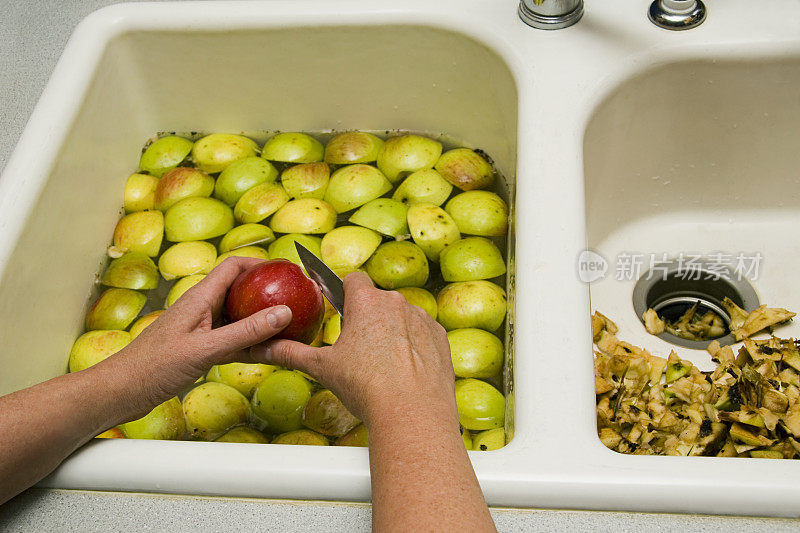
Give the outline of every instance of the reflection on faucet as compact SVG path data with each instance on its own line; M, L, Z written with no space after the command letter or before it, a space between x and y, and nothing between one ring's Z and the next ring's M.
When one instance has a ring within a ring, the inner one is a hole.
M521 19L530 26L541 29L546 29L551 30L565 28L575 24L581 17L583 13L583 0L521 0L518 11Z

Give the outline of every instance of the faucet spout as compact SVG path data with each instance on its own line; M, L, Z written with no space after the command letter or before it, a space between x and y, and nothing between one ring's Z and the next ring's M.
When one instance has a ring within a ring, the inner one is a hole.
M521 19L531 27L550 30L566 28L576 23L580 19L583 14L583 0L521 0L519 6L518 12Z

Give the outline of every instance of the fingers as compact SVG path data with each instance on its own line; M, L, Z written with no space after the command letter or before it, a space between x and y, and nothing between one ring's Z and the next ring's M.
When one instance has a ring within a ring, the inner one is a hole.
M352 311L360 307L360 303L356 302L361 294L370 289L374 289L374 285L368 275L360 271L356 271L347 275L343 281L345 297L344 310L344 315L350 315ZM352 310L349 312L348 309Z
M280 339L252 347L250 351L251 359L258 362L277 365L287 368L300 370L309 374L316 378L321 374L323 355L329 348L316 348L295 341Z
M291 310L286 306L277 306L257 312L241 320L213 330L207 334L209 352L217 361L221 357L226 357L239 351L261 343L278 333L291 322Z
M194 286L181 297L185 305L194 306L200 305L211 309L214 316L218 313L225 299L227 291L239 274L248 269L264 261L257 258L229 257L211 271L207 276Z

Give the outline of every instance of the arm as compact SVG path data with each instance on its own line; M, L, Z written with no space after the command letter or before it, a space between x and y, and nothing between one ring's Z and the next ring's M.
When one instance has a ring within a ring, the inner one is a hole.
M224 262L182 297L124 349L94 366L80 372L64 375L0 398L0 434L4 437L0 450L0 504L46 476L74 451L105 429L143 416L153 408L190 386L213 365L236 361L251 361L249 347L264 341L282 329L292 318L288 308L281 306L259 312L244 320L212 330L212 322L220 311L227 289L240 272L260 261L233 257Z
M305 371L325 383L369 429L373 507L373 526L376 531L397 530L494 531L493 523L460 435L454 388L454 376L447 339L443 328L418 307L409 305L400 293L375 289L364 273L353 273L345 279L345 307L342 333L333 347L315 348L285 340L270 342L255 351L266 361Z

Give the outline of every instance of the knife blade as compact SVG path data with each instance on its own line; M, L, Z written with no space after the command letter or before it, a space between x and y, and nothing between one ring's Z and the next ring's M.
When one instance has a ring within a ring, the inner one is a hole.
M319 285L322 293L341 316L343 315L344 299L344 290L342 280L319 258L297 241L295 241L295 246L301 261L307 272L309 277Z

